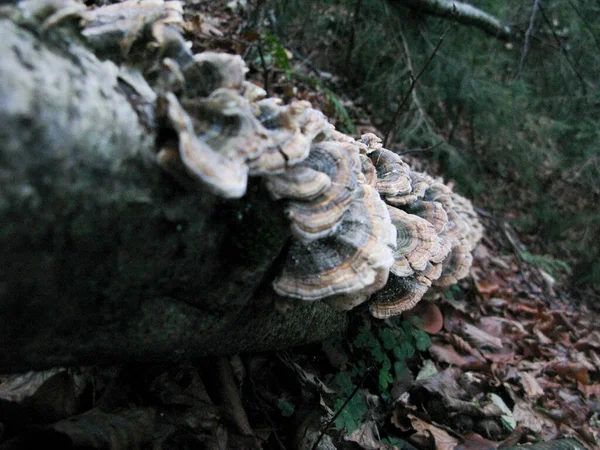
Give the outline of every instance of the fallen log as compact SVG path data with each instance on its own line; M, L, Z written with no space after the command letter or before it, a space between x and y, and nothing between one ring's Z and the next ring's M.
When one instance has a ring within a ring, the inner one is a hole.
M253 294L269 283L270 269L285 243L289 233L279 204L268 199L260 182L251 183L245 198L229 202L205 190L191 192L182 188L156 164L156 139L160 128L156 122L152 91L142 78L108 61L101 61L64 26L45 33L0 17L0 265L0 372L17 371L61 365L113 363L127 361L161 361L251 350L275 349L321 340L345 327L344 315L321 305L303 305L283 316L273 309L270 296Z

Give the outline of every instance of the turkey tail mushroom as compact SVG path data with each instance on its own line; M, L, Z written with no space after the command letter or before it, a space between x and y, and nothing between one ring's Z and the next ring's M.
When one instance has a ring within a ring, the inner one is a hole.
M356 295L387 278L387 273L394 261L391 248L395 239L395 232L389 220L385 206L379 198L376 191L369 186L358 186L353 193L352 200L336 233L332 236L305 243L297 239L292 244L288 252L282 272L273 285L276 292L280 295L303 300L318 300L335 295L344 294Z
M157 160L171 173L200 181L216 193L227 198L238 198L245 194L248 176L260 176L273 199L281 200L292 230L291 242L280 273L273 282L273 290L282 297L308 301L323 300L338 309L350 309L370 299L370 312L374 317L387 318L412 308L428 291L437 292L466 276L472 261L472 251L482 235L481 226L470 202L452 191L448 186L426 174L412 171L400 156L384 148L380 138L370 132L357 140L334 129L325 116L305 101L295 101L285 105L278 99L265 97L264 90L244 80L246 68L241 58L231 55L207 53L192 56L175 38L180 53L171 50L172 70L181 72L185 78L179 99L172 91L164 94L166 109L163 119L177 134L177 147L171 141L159 152Z
M353 144L331 141L313 144L309 156L298 166L309 168L327 175L331 181L330 187L317 197L309 201L291 201L286 209L286 213L291 222L292 232L300 239L307 242L329 236L335 232L340 224L345 213L353 199L353 194L357 188L361 165L357 149Z

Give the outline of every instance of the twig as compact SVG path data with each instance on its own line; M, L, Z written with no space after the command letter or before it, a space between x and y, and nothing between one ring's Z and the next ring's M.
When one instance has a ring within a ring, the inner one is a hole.
M451 29L451 24L444 32L440 38L436 46L426 62L416 77L413 77L411 72L410 75L411 79L411 83L407 92L396 110L384 137L383 146L386 147L390 133L394 127L395 122L402 108L408 99L415 87L419 79L431 62L438 51L447 33Z
M567 0L572 9L574 10L581 20L586 28L591 35L595 43L599 51L600 49L600 43L593 32L593 29L585 18L577 8L571 0Z
M401 156L409 154L418 153L422 153L431 151L438 147L444 143L444 141L441 141L436 144L430 147L422 149L410 149L403 152L397 153L397 155Z
M585 81L581 75L576 69L570 59L560 40L559 36L556 33L551 23L545 13L544 9L540 2L539 9L542 17L549 28L556 41L559 48L562 52L569 65L579 80L583 88L585 94L587 91L587 87Z
M529 26L526 32L525 41L522 55L520 63L519 70L514 79L517 80L521 77L525 64L527 58L530 50L531 40L533 35L536 17L540 4L539 0L534 0L532 11L530 18Z
M429 131L433 131L429 123L427 115L422 106L418 96L416 86L411 93L412 100L419 114L416 118L410 125L406 127L409 130L408 135L412 134L414 129L416 131L421 125L424 122ZM413 65L409 47L406 38L405 39L401 26L398 30L398 34L401 39L402 45L404 49L409 76L412 78L412 73L416 73Z
M348 73L350 68L350 64L352 52L354 47L355 39L356 26L358 21L362 0L356 0L352 23L351 26L350 34L346 56L345 63L346 72Z
M310 450L316 450L318 445L328 430L343 411L348 404L358 391L367 377L373 369L373 365L367 369L361 379L352 392L345 401L339 409L330 420L322 431Z
M262 48L262 39L259 39L258 44L257 46L263 70L264 90L265 88L266 96L268 97L270 96L269 91L269 73L265 60Z

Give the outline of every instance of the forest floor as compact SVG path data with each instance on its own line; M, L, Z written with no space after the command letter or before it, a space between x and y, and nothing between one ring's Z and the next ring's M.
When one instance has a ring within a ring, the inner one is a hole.
M0 449L49 447L54 442L65 448L264 449L489 449L567 438L567 448L600 448L600 334L597 313L569 303L545 272L523 259L524 247L506 222L480 210L486 234L476 251L471 275L435 302L422 302L415 312L395 320L376 321L358 313L347 335L328 342L278 353L238 355L172 365L70 368L0 377ZM372 132L382 135L363 110L360 99L345 98L338 88L344 81L318 70L302 57L302 49L287 48L263 30L244 30L237 7L243 3L231 1L228 9L220 2L199 3L187 22L195 51L220 50L243 55L251 70L249 77L286 101L292 98L308 99L339 125L356 124L357 133ZM423 164L413 155L407 157L412 166Z

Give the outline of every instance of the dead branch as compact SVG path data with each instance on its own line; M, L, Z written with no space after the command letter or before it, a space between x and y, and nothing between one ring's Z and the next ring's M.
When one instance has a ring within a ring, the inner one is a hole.
M525 41L522 55L518 72L515 77L515 80L517 80L521 77L525 64L527 58L530 50L531 41L533 34L537 12L539 8L540 4L539 0L534 0L529 26L526 32Z
M550 30L560 50L571 68L577 77L582 87L585 95L587 91L587 85L585 81L582 76L575 67L570 58L559 37L554 29L552 24L546 15L544 7L543 8L540 2L539 8L541 15L544 21Z
M514 40L515 36L510 26L502 24L501 20L482 10L466 3L448 0L406 0L402 1L394 0L389 0L391 4L396 7L407 6L420 12L450 20L461 24L475 27L496 38L506 41Z

